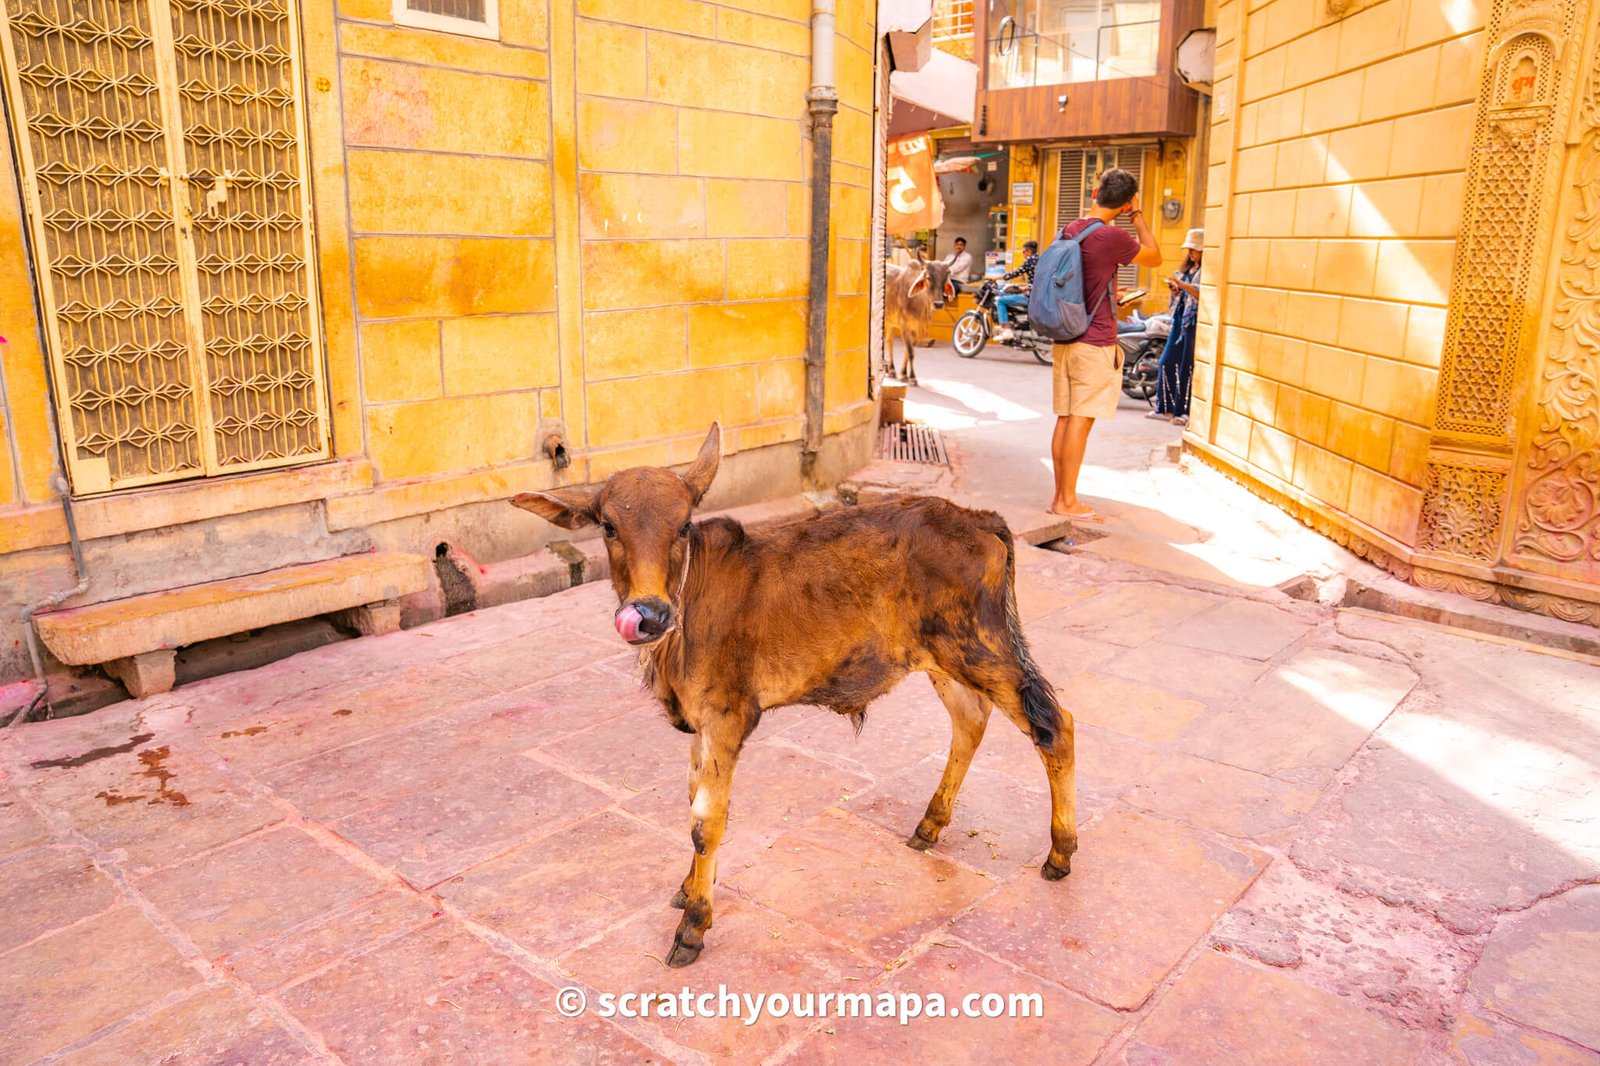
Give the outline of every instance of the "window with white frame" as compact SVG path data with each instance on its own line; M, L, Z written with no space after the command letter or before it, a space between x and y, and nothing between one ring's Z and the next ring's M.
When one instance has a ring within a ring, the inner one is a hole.
M393 0L393 20L398 25L498 40L499 36L498 11L498 0Z

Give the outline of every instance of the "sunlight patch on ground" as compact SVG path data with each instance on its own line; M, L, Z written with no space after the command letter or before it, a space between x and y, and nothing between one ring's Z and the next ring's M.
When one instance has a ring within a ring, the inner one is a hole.
M924 389L954 400L977 412L993 415L996 420L1003 422L1029 421L1043 417L1040 412L1007 399L977 385L941 379L922 379L919 384Z
M1383 740L1473 799L1509 817L1573 855L1600 860L1600 838L1593 833L1593 821L1600 813L1591 783L1596 769L1578 754L1451 719L1415 713L1393 723L1383 732Z
M951 407L906 398L904 405L905 416L908 421L918 422L940 431L969 429L984 425L993 425L998 423L993 419L981 420Z

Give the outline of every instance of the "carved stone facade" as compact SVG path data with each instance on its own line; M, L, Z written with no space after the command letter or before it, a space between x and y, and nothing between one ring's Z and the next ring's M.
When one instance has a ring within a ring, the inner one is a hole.
M1600 625L1600 602L1524 585L1517 572L1551 578L1572 589L1600 588L1600 278L1600 32L1590 26L1591 9L1576 0L1505 0L1492 11L1458 260L1473 266L1455 274L1413 577L1418 584L1579 622ZM1476 573L1465 573L1450 560L1480 563Z
M1590 7L1575 0L1505 0L1492 14L1458 259L1473 266L1455 274L1417 547L1411 576L1418 584L1578 622L1600 625L1600 602L1523 586L1516 572L1548 577L1600 599L1600 277L1600 32L1590 26ZM1453 560L1480 563L1477 574L1447 565ZM1555 244L1555 274L1546 276ZM1430 567L1430 554L1448 568Z
M1294 4L1220 1L1212 149L1219 187L1208 191L1207 280L1203 290L1189 447L1341 544L1417 585L1600 626L1600 6L1581 0L1492 0L1471 6L1478 23L1445 16L1432 0L1388 0L1296 18ZM1294 60L1323 54L1337 34L1337 55L1321 65ZM1350 84L1365 86L1359 107L1349 101Z
M1524 481L1512 547L1513 558L1572 566L1596 577L1600 558L1600 277L1596 277L1600 256L1600 52L1591 57L1586 87L1578 106L1578 146L1563 197L1566 202L1564 244L1559 259L1553 316L1544 351L1544 364L1533 384L1538 400L1523 459Z
M1454 273L1418 545L1421 550L1496 563L1505 504L1505 477L1487 476L1474 454L1506 461L1516 444L1515 398L1525 350L1537 339L1536 312L1550 235L1549 219L1559 177L1561 132L1583 30L1578 14L1587 8L1578 0L1504 0L1492 8L1488 30L1489 49L1481 76L1476 124L1457 259L1472 266Z

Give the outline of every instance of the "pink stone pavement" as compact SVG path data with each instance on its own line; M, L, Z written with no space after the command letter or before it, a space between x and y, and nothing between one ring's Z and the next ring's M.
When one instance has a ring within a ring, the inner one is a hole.
M610 631L610 589L596 585L315 651L82 717L9 730L0 744L0 1061L90 1063L1018 1062L1152 1064L1600 1063L1600 685L1593 663L1248 590L1210 586L1100 555L1020 549L1020 597L1037 657L1078 719L1082 848L1065 882L1040 879L1050 812L1043 769L1024 737L996 715L941 843L926 854L903 847L941 772L948 720L924 678L913 678L871 710L859 740L846 722L810 708L773 711L741 758L708 948L689 970L662 967L678 914L667 902L687 866L686 745L634 683L631 656ZM1038 994L1042 1018L874 1019L600 1018L601 993L720 989L743 993ZM567 985L587 992L590 1014L563 1018L555 997Z

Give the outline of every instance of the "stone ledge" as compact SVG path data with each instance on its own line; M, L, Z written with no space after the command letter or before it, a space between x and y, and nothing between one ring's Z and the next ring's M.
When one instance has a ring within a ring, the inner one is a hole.
M1339 606L1359 608L1383 614L1492 635L1521 643L1533 644L1592 657L1600 657L1600 629L1577 621L1568 621L1494 602L1485 602L1455 591L1436 590L1404 582L1377 568L1362 563L1349 572Z
M319 500L361 490L372 485L372 467L366 460L335 459L309 465L155 486L114 494L75 500L73 506L81 537L85 541ZM0 524L0 555L68 543L67 529L59 501L51 500L6 513Z
M159 650L175 648L252 629L395 599L428 587L430 562L422 557L398 552L349 556L43 614L34 619L39 635L53 656L67 665L98 664Z

